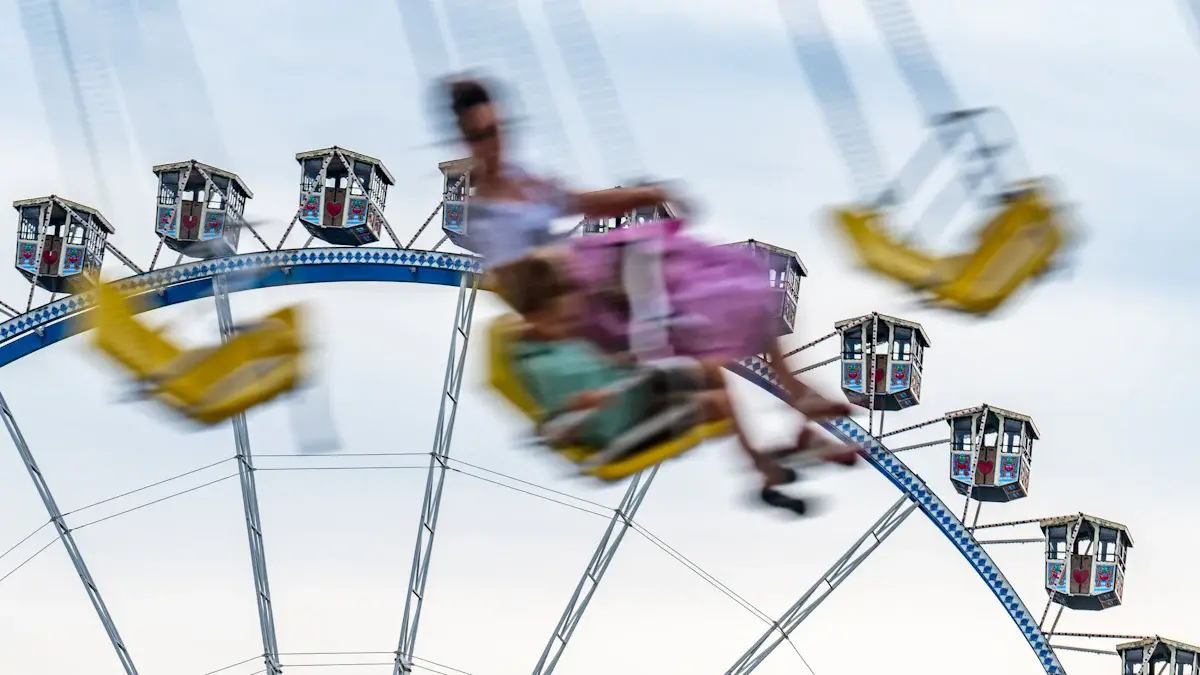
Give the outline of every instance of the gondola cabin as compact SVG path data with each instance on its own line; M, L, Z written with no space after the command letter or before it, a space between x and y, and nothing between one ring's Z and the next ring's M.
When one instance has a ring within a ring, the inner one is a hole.
M612 230L638 226L638 225L659 220L669 220L677 217L675 210L669 203L660 203L627 212L615 217L599 219L588 219L583 222L580 233L585 236L603 234Z
M796 253L793 251L751 239L746 241L725 245L747 250L755 257L762 260L766 263L768 282L778 296L776 316L776 334L780 336L791 334L794 330L796 311L801 280L808 275L807 269Z
M1135 641L1117 645L1116 650L1121 662L1121 675L1200 675L1200 648L1185 643L1154 636Z
M1127 551L1133 547L1133 540L1124 525L1080 513L1073 515L1038 521L1046 540L1045 559L1045 586L1051 601L1071 609L1097 611L1120 605L1122 601L1123 583L1126 570Z
M154 166L153 170L158 180L158 195L155 232L167 247L189 257L203 259L227 256L236 254L242 227L243 214L246 202L254 195L237 175L193 160Z
M984 502L1006 502L1025 497L1028 493L1033 442L1039 438L1039 432L1030 417L988 405L946 413L945 418L951 429L950 477L958 493Z
M919 405L921 390L923 359L930 342L921 324L877 313L873 313L835 323L835 328L841 335L841 381L842 389L852 404L878 411L896 411Z
M80 285L87 286L86 278L96 279L103 261L107 237L116 231L113 227L96 209L51 195L47 197L15 201L13 205L19 215L16 252L16 267L28 280L53 293L74 292Z
M471 158L462 158L439 163L438 167L443 176L443 198L441 208L442 230L452 244L473 253L480 253L478 244L473 242L468 227L468 208L469 198L473 191L470 180Z
M359 246L377 242L385 222L383 212L386 205L387 189L394 184L394 178L380 160L338 147L297 153L295 159L302 166L301 192L298 219L313 237L335 245Z

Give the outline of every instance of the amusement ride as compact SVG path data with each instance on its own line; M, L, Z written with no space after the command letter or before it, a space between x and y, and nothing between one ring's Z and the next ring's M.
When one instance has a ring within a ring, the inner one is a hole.
M96 351L125 370L143 405L157 405L196 425L233 424L262 643L262 673L280 675L287 664L278 646L245 410L288 396L306 382L308 343L302 307L286 307L248 326L233 324L230 293L295 284L364 281L433 284L458 288L454 323L409 582L392 668L396 675L423 669L417 638L438 518L478 292L489 290L482 259L471 251L472 163L459 157L441 163L442 200L406 243L385 216L388 188L397 182L382 160L348 148L328 147L298 153L299 206L274 246L244 212L254 193L231 168L189 160L154 166L157 249L144 268L112 245L117 229L97 208L54 195L17 201L16 268L31 283L24 309L0 303L0 367L84 332ZM1102 612L1120 607L1133 537L1127 526L1089 513L982 523L983 503L1003 504L1030 496L1034 446L1042 434L1029 414L978 401L921 422L885 426L885 417L921 404L924 363L934 343L925 325L876 311L837 322L830 333L784 354L789 358L833 343L832 354L792 373L834 364L849 403L865 410L865 425L846 417L821 423L830 434L851 445L900 492L895 503L725 671L727 675L751 674L915 511L926 517L964 558L1015 623L1047 675L1062 675L1059 649L1115 655L1113 671L1125 675L1200 674L1200 647L1156 636L1059 631L1063 611ZM1064 265L1077 230L1054 182L1033 176L1021 158L1014 133L997 108L970 108L957 97L904 0L863 0L929 125L929 138L897 173L884 168L847 69L815 0L784 0L779 4L794 50L856 188L851 203L830 210L826 218L865 269L911 290L923 303L948 311L984 317L1017 293L1033 292L1044 275ZM553 98L520 10L514 2L492 2L486 11L448 0L437 9L431 0L400 0L399 6L416 70L426 81L465 65L506 62L527 99L553 111ZM581 473L603 480L628 480L626 491L533 669L534 675L553 674L661 466L721 431L692 426L639 454L596 461L590 448L555 449L556 461L579 464ZM543 0L542 7L589 129L597 138L606 170L618 183L645 173L581 0ZM97 180L102 180L95 137L111 127L118 106L104 55L72 43L64 16L72 10L56 0L19 0L23 27L41 74L51 57L66 63L66 79ZM84 558L6 399L0 395L0 413L126 674L139 672ZM774 296L774 333L792 334L800 288L809 271L794 250L752 239L728 245L759 261ZM143 319L144 312L213 296L221 335L209 348L185 349ZM1021 598L988 552L994 545L1040 543L1046 602ZM534 421L542 414L512 371L501 322L485 333L491 385ZM932 447L946 451L949 482L964 503L952 504L900 460L900 453ZM584 219L571 234L596 238L676 216L674 204L666 203L605 219ZM774 370L786 367L759 354L732 361L727 369L779 398L787 397ZM973 224L973 248L945 253L924 242L963 214ZM108 30L137 31L135 2L104 0ZM916 193L936 189L925 211L910 224L895 222ZM553 156L571 158L570 142L559 120L549 120ZM946 432L938 440L906 443L899 436L935 425ZM187 87L204 91L191 54L179 70ZM100 279L108 255L131 273L110 283ZM931 189L935 169L944 161L953 167L951 182ZM413 247L432 223L443 233L428 250ZM1107 650L1064 643L1062 638L1109 640ZM306 235L301 246L286 247L298 224ZM1027 536L990 536L1000 530L1029 529ZM161 264L164 248L178 254L173 264ZM51 296L36 306L36 289Z

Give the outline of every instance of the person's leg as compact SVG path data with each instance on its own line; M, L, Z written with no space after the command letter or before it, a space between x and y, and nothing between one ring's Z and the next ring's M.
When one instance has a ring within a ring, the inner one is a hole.
M772 340L766 352L769 364L781 385L790 397L788 404L809 419L822 419L849 415L852 409L849 403L833 401L822 396L802 382L800 378L790 373L784 365L785 358L778 340Z

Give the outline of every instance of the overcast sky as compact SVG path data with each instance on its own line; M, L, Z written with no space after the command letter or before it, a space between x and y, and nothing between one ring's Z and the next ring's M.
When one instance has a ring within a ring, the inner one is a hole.
M1089 512L1130 526L1133 536L1124 606L1099 613L1065 613L1058 630L1164 636L1198 644L1200 591L1188 564L1200 554L1195 529L1199 465L1192 436L1199 273L1194 265L1200 54L1174 0L969 3L922 0L914 8L965 102L1004 107L1035 173L1057 175L1090 235L1071 275L1035 289L992 320L976 321L920 310L889 284L861 276L816 213L853 193L770 0L592 0L587 6L648 170L686 180L708 209L700 231L715 241L756 238L799 251L812 274L803 287L796 345L827 333L834 321L874 310L922 321L932 338L921 407L887 418L893 429L984 402L1030 414L1041 428L1029 499L984 509L982 522ZM115 244L144 266L154 251L152 164L196 158L238 172L256 193L247 215L279 221L263 233L274 244L296 207L297 151L337 144L383 159L397 178L386 213L403 240L413 233L440 198L436 163L459 152L434 136L395 2L190 0L143 2L143 35L109 43L114 72L97 89L108 193L91 176L80 138L54 138L70 111L45 108L35 77L48 77L51 96L62 73L35 70L15 1L1 2L0 197L7 201L52 193L104 207L118 228ZM478 675L531 671L607 521L504 485L598 512L617 503L625 486L600 487L577 480L557 462L518 444L525 425L483 387L479 340L474 345L452 455L466 463L448 477L416 655ZM423 468L267 471L303 467L425 466L422 457L259 457L258 484L280 648L284 653L364 651L358 656L284 656L284 664L382 663L396 647L425 474ZM140 672L199 675L251 658L226 674L249 675L263 666L239 487L234 478L77 531L78 542ZM918 513L797 631L794 641L817 675L884 669L899 675L970 672L991 675L1040 671L1021 635L972 569ZM814 476L805 489L827 498L823 516L798 522L747 505L751 480L728 441L707 445L661 471L638 522L768 615L782 613L899 495L869 468ZM346 453L423 453L431 444L455 297L449 288L355 284L241 293L233 299L235 315L248 318L297 300L308 300L335 422ZM0 384L64 512L233 456L230 429L188 432L148 404L120 403L126 381L78 337L3 368ZM577 675L724 672L766 626L638 533L629 534L558 668ZM55 544L0 583L0 663L20 675L120 674L120 666L60 544ZM845 51L889 166L897 168L923 138L917 111L859 3L825 3L827 15ZM569 89L538 1L520 2L555 92L555 106L525 109L525 151L536 161L580 168L571 183L601 188L607 179ZM43 524L47 516L15 451L0 453L0 553ZM1036 614L1045 606L1040 546L996 546L993 555ZM233 474L227 463L68 517L73 527ZM736 402L763 440L793 435L796 422L766 393L736 380ZM256 453L282 455L297 452L289 410L273 405L249 416ZM151 315L190 341L213 339L216 324L206 302ZM929 448L903 457L957 510L944 448ZM104 21L71 8L80 58L103 53ZM1116 658L1064 653L1071 675L1117 673ZM0 578L54 538L47 527L0 561ZM764 675L808 672L792 650L783 647L759 669ZM0 298L23 309L28 289L15 269L0 277ZM552 156L556 119L565 128L574 156ZM479 323L502 311L496 300L480 297ZM904 443L939 438L941 425L896 439ZM821 368L813 381L836 392L836 372ZM386 674L388 665L313 671ZM827 344L796 361L813 363L836 353ZM207 96L190 87L202 76Z

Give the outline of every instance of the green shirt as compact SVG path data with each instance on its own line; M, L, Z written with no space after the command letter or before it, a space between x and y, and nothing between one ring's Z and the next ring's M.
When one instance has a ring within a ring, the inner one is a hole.
M639 373L636 369L615 363L586 340L561 340L557 341L520 341L514 345L517 371L530 394L543 409L561 409L572 396L583 392L612 387ZM579 428L580 440L589 447L602 449L643 419L649 403L649 390L644 383L616 393Z

